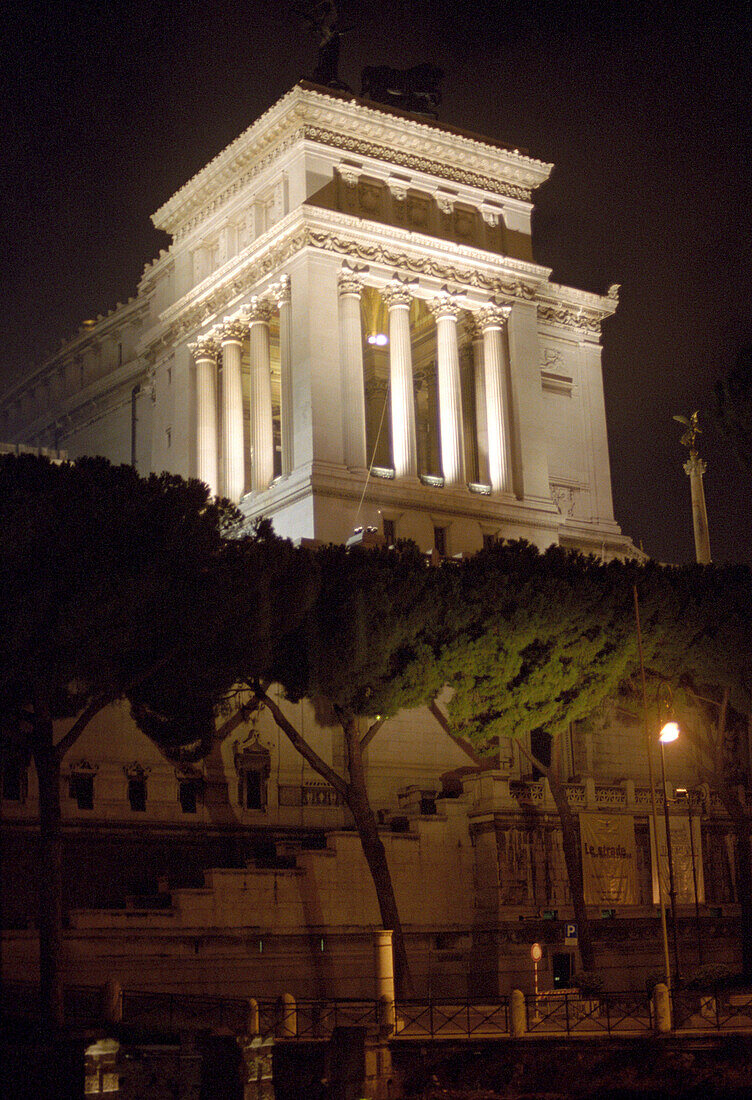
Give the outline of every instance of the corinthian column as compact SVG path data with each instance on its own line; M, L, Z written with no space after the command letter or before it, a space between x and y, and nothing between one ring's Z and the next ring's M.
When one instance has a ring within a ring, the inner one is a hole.
M472 345L476 435L478 474L478 481L485 484L489 478L488 463L488 438L484 362L484 344L482 331L480 325L475 317L471 316L467 322L467 329Z
M289 474L294 467L293 444L294 433L293 426L293 389L291 343L291 300L289 276L285 275L281 280L276 295L279 313L280 373L280 424L282 459L281 466L283 474Z
M362 284L355 274L348 270L343 270L338 277L339 303L339 339L343 424L344 458L345 465L352 468L365 468L367 464L362 333L360 300Z
M218 346L214 338L205 338L190 346L196 365L196 435L197 477L208 486L213 496L218 494L217 465L217 386L216 379Z
M265 490L273 479L273 428L270 365L269 326L271 307L268 302L256 299L252 303L247 316L250 329L250 397L252 472L252 486L254 490Z
M460 307L446 295L427 304L436 320L441 461L445 486L459 486L465 484L463 431L461 403L461 389L457 324Z
M392 452L396 477L417 477L417 455L412 358L409 317L411 296L405 287L399 284L392 284L382 289L381 296L389 311L389 344Z
M504 330L509 310L492 304L479 312L479 320L483 334L483 349L488 449L489 479L494 492L513 492L509 406L508 361L504 340Z
M243 402L241 376L242 342L248 331L247 325L240 321L234 320L225 325L220 333L222 352L222 438L223 460L223 494L236 503L244 493L245 482L243 431Z

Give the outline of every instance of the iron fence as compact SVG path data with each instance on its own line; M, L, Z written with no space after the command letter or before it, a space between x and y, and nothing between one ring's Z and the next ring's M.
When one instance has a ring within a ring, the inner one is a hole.
M362 1027L372 1030L385 1029L384 1005L375 999L304 999L266 998L254 1001L244 998L124 989L121 1016L124 1025L168 1033L198 1029L226 1030L238 1034L252 1031L284 1041L327 1041L338 1027ZM540 1036L605 1035L623 1036L653 1033L656 1024L652 1001L645 993L630 991L587 996L576 991L553 991L525 997L527 1033ZM395 1006L394 1040L501 1039L510 1036L510 1000L506 996L490 1002L471 999L401 1001ZM673 990L671 994L673 1032L677 1033L752 1032L752 992ZM100 1027L105 1013L101 988L78 985L65 987L64 1005L67 1025L80 1028ZM6 1013L38 1019L40 1007L39 990L32 983L3 983L2 992Z

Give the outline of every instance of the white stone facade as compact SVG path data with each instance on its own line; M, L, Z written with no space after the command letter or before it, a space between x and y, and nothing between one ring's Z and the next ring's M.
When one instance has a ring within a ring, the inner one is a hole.
M381 528L451 554L476 551L487 537L526 537L541 547L557 541L610 556L631 552L613 517L599 344L601 322L616 309L616 300L554 285L549 270L533 262L530 229L533 190L549 175L550 166L503 147L312 86L299 84L164 204L152 219L173 241L145 271L135 299L90 323L49 362L28 373L0 399L0 439L132 461L141 472L167 470L204 479L212 489L238 501L248 516L268 515L285 537L345 541L356 525Z

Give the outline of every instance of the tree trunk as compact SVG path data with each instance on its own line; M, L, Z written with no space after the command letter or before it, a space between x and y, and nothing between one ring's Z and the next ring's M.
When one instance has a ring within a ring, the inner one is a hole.
M62 930L62 860L60 788L60 766L53 739L52 721L48 718L36 721L32 741L32 752L38 779L39 795L40 849L39 882L39 945L40 995L43 1026L51 1033L63 1028L64 1021L61 964Z
M399 999L414 995L402 928L384 846L379 836L376 820L369 799L365 780L360 739L355 721L350 718L342 720L348 754L349 778L347 803L353 815L363 850L376 891L383 927L392 930L396 994Z
M575 820L567 799L566 789L558 774L554 774L554 769L550 769L547 776L562 828L562 839L564 856L578 931L579 948L584 971L591 971L595 969L595 955L585 901L581 859Z

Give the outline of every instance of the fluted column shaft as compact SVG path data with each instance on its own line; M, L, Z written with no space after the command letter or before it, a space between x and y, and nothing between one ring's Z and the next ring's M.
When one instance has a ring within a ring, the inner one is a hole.
M250 372L251 410L252 489L263 490L269 486L273 478L273 423L270 366L269 323L271 308L268 302L258 301L253 304L248 315L250 330Z
M291 342L291 305L289 276L284 276L277 297L279 312L280 364L280 420L282 459L282 474L288 474L294 469L294 445L293 390Z
M197 477L208 486L212 495L218 494L217 432L217 363L218 347L214 339L208 338L191 346L196 366L196 447Z
M442 471L446 487L459 486L465 483L461 388L457 326L459 306L450 300L442 298L428 304L436 319L440 436Z
M247 332L247 325L236 320L226 325L221 331L222 363L222 441L223 463L223 494L234 502L239 501L245 489L245 473L243 429L243 401L241 375L242 351L242 342Z
M473 323L470 329L472 344L476 434L476 443L478 467L478 481L485 484L489 478L488 461L488 436L483 335L479 325Z
M513 492L509 405L508 363L504 339L504 329L508 312L501 307L489 306L480 311L479 318L483 333L483 349L488 448L489 479L494 492Z
M389 311L389 347L392 453L396 477L418 477L415 418L415 408L409 314L411 299L409 292L403 286L388 286L382 292L382 298Z
M362 284L351 271L342 271L338 277L339 300L339 337L343 425L344 461L346 466L353 468L365 468L367 464L364 380L363 363L363 344L360 301Z

